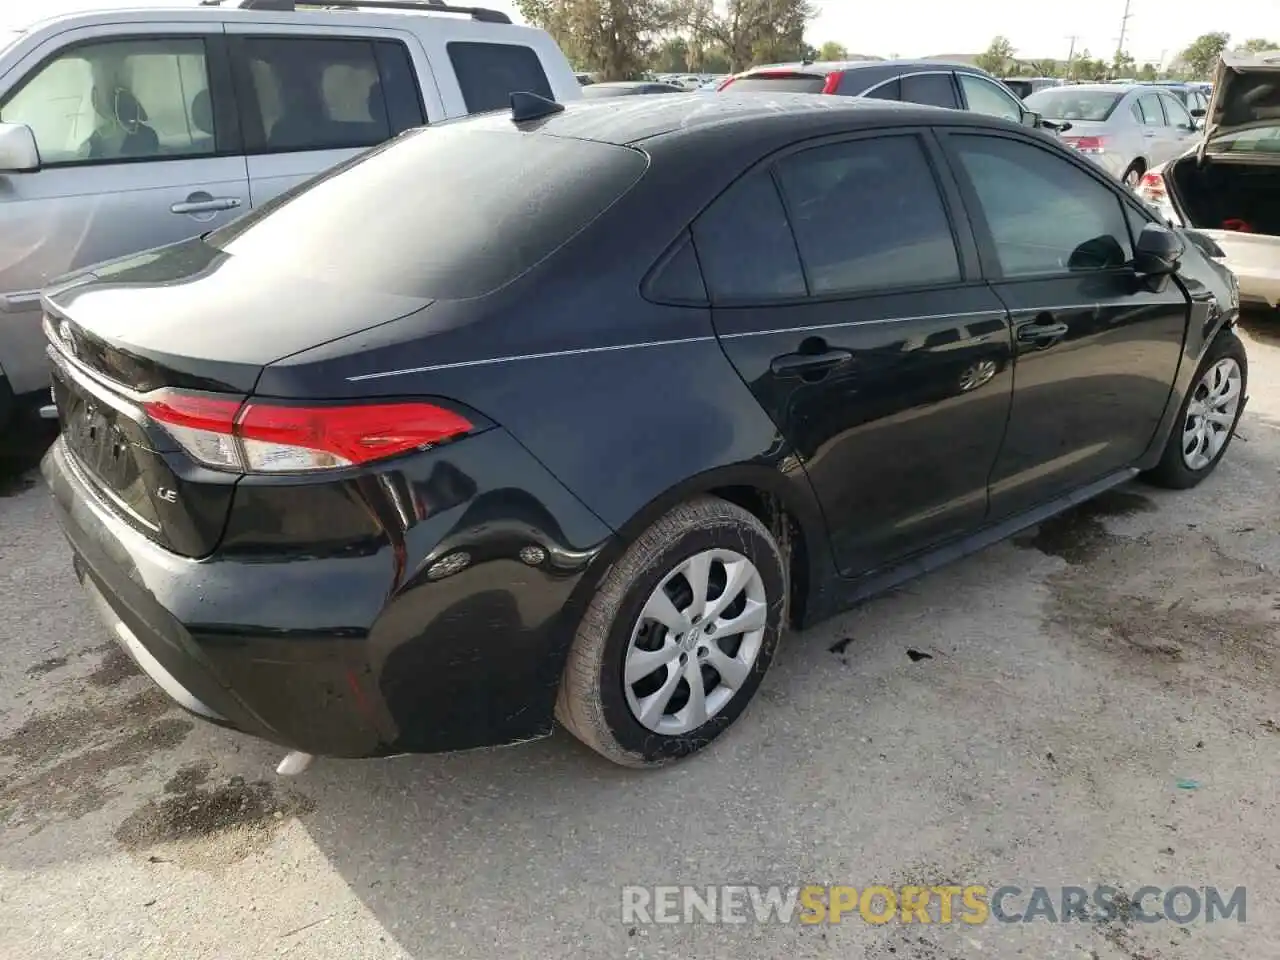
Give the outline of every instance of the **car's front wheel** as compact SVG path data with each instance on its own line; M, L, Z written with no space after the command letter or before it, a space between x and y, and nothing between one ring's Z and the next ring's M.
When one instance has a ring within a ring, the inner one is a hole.
M602 582L578 629L561 684L556 710L559 721L583 742L615 763L636 767L655 765L693 753L721 734L740 715L756 691L772 659L782 625L787 587L784 560L771 532L750 512L721 499L706 497L680 505L655 522L625 552Z
M1144 477L1152 483L1174 489L1186 489L1198 484L1216 468L1231 442L1247 395L1248 360L1244 346L1233 330L1227 329L1219 333L1201 361L1191 388L1184 400L1179 419L1172 430L1160 463Z

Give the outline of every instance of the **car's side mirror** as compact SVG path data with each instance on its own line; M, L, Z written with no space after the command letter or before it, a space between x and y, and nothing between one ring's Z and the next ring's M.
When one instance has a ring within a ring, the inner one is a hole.
M1133 268L1139 275L1147 277L1162 277L1177 273L1183 249L1182 241L1172 229L1155 223L1146 223L1138 236L1133 261Z
M1041 128L1043 121L1043 116L1037 112L1024 109L1022 113L1022 124L1034 128Z
M38 171L40 167L40 158L34 134L28 126L22 124L0 123L0 174L28 173Z

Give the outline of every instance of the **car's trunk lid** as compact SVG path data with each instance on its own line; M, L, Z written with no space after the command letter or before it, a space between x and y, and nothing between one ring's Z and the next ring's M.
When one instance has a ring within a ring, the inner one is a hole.
M111 262L62 281L45 294L45 330L53 363L52 390L72 468L102 503L144 535L181 554L201 557L213 549L220 538L238 475L202 468L147 412L147 404L164 389L199 391L234 404L252 393L264 367L283 357L406 315L432 302L426 299L372 293L283 275L249 259L230 256L196 240Z
M1224 53L1218 64L1206 117L1204 145L1221 135L1242 129L1280 123L1280 49L1249 56Z

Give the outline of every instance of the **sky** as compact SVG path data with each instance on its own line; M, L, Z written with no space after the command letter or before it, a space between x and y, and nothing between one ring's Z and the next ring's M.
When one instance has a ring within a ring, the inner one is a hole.
M909 4L865 3L860 0L814 0L820 13L807 36L815 46L832 39L856 53L909 56L982 52L997 32L1009 38L1018 57L1066 59L1075 33L1075 52L1108 57L1115 51L1126 0L962 0L910 0ZM1130 0L1125 46L1138 63L1167 61L1204 31L1227 31L1237 41L1260 36L1280 43L1280 0ZM0 28L19 26L30 20L64 11L109 6L174 6L195 0L0 0ZM515 14L510 0L473 0L478 3ZM900 13L909 7L909 18Z

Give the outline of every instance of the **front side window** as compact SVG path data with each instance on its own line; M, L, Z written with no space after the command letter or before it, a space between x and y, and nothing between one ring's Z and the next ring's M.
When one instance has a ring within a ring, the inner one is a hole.
M959 281L960 272L958 257L946 212L923 148L916 137L902 136L855 141L810 149L787 157L777 164L777 174L812 295L830 295Z
M1031 144L1005 138L968 135L952 136L963 170L972 185L990 233L1003 275L1007 278L1038 275L1105 270L1125 266L1132 258L1132 242L1119 198L1098 181L1063 158Z
M27 125L33 131L44 166L87 161L108 162L210 155L216 151L213 110L210 96L204 42L198 39L128 39L81 45L70 49L44 65L0 109L0 121Z
M1019 122L1022 116L1022 107L1014 97L985 79L971 74L959 73L958 77L965 94L970 111Z
M510 108L510 95L515 92L534 93L548 99L555 98L537 53L531 48L523 45L467 42L451 42L446 47L469 114Z
M955 109L959 107L951 73L913 75L901 77L901 99L906 102Z
M379 44L369 40L287 37L244 37L239 64L241 92L256 108L260 122L256 133L251 124L245 134L249 152L361 148L376 145L414 124L407 112L401 84L396 84L389 99L380 72ZM381 59L391 69L403 69L404 60L384 51ZM389 112L394 105L398 111L394 123Z

